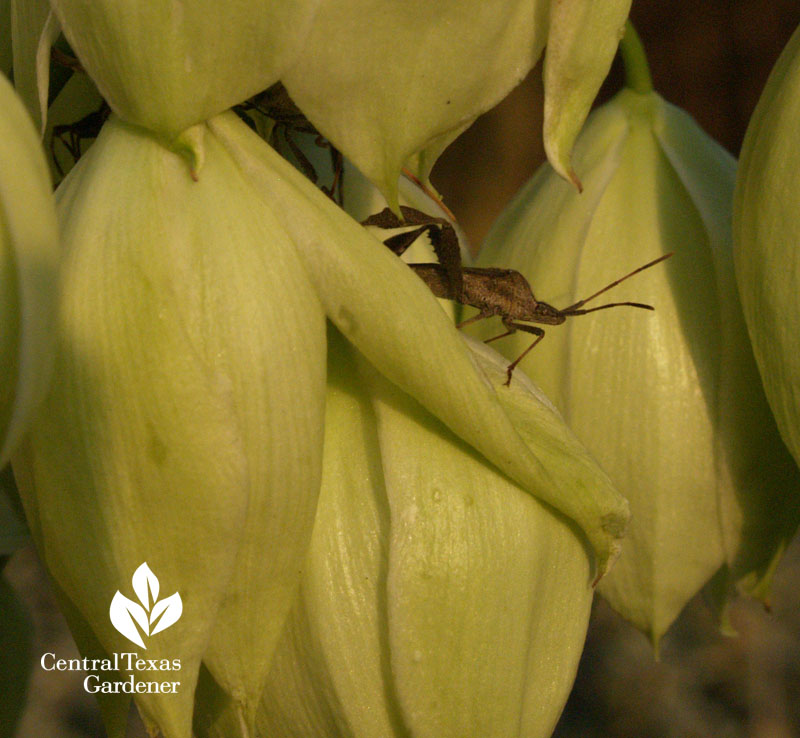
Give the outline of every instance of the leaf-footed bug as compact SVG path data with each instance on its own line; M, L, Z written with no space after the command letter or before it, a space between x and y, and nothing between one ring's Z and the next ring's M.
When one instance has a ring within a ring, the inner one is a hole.
M526 278L517 270L487 267L463 267L457 238L452 225L444 219L432 217L412 208L401 206L402 220L388 208L362 221L362 225L389 228L414 227L413 229L387 238L384 242L398 257L421 235L427 231L439 263L412 263L408 265L427 285L435 296L479 309L477 314L458 324L458 328L488 317L499 315L507 331L484 341L489 343L512 334L519 330L533 334L537 338L508 366L505 386L509 386L515 367L544 337L545 331L540 327L525 324L561 325L567 318L612 307L625 306L654 310L652 305L634 302L616 302L588 308L584 305L629 278L669 258L673 253L665 254L628 273L589 296L563 309L559 309L536 299Z

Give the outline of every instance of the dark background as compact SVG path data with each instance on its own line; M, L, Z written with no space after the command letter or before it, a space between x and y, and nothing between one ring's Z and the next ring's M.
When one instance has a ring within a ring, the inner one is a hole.
M790 738L800 735L800 544L794 543L776 576L770 614L754 603L739 603L731 614L740 638L725 638L717 634L711 616L698 596L664 638L660 662L656 662L645 638L614 615L601 600L597 600L576 685L555 735L561 738ZM773 64L800 20L800 0L634 0L632 17L648 52L655 87L667 100L686 109L710 135L737 156L750 117ZM544 159L541 137L542 99L541 70L538 66L502 104L479 120L447 150L433 172L433 181L475 245L479 245L495 217ZM81 688L80 674L65 675L61 684L34 666L28 707L17 738L84 738L103 735L95 706ZM32 551L22 551L8 567L7 575L32 612L36 628L35 657L50 649L68 658L74 649ZM616 62L598 100L606 100L621 87L621 70Z

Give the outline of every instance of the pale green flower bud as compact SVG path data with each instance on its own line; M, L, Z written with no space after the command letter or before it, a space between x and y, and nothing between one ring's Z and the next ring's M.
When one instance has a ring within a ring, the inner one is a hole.
M190 737L194 687L201 656L236 700L245 720L252 721L275 644L298 584L300 567L310 538L319 485L324 404L325 340L322 310L289 236L225 150L204 125L190 130L184 140L193 165L148 132L112 117L96 142L59 188L57 197L65 248L55 379L45 404L14 464L30 525L48 569L102 648L107 653L137 650L109 614L113 594L143 602L135 572L152 584L156 576L164 597L179 593L183 608L179 621L147 638L145 657L182 660L178 694L136 694L145 717L167 738ZM152 675L135 672L136 680L152 680Z
M215 115L273 84L293 61L301 49L320 0L295 0L287 2L192 0L176 3L143 3L138 0L54 0L51 4L67 39L111 107L123 119L172 136L192 125Z
M27 112L6 79L0 74L0 469L7 464L10 454L24 432L34 410L43 397L50 374L53 350L53 328L55 317L58 247L57 224L49 177L39 141Z
M749 344L734 283L730 223L735 161L701 131L687 115L654 94L625 90L592 116L575 149L585 189L579 196L544 165L506 210L487 239L478 263L518 269L527 277L537 298L563 309L653 259L673 251L672 258L632 278L585 307L628 300L653 305L655 312L620 306L589 315L569 317L563 326L543 326L547 335L520 365L556 403L571 427L631 502L632 522L622 558L599 589L612 605L657 643L689 598L726 564L732 579L748 590L763 595L775 563L797 525L800 478L771 420ZM497 345L509 359L517 358L534 337L519 332ZM486 325L482 337L500 334L503 327Z
M609 68L631 4L629 0L453 0L432 3L427 0L407 0L401 3L323 0L307 42L296 63L282 76L287 88L307 117L383 192L393 209L397 207L397 180L403 166L410 166L421 180L427 178L440 152L482 113L496 105L533 67L547 44L545 81L546 97L545 137L549 154L562 172L568 174L571 145Z
M548 506L542 505L496 470L396 386L387 382L332 330L329 343L329 374L323 482L314 532L299 597L276 655L258 721L258 735L324 737L503 738L549 736L567 698L580 656L592 598L591 560L578 529ZM504 405L531 448L545 456L554 479L572 488L607 484L601 471L570 434L555 410L529 382L522 380L505 393ZM202 738L230 736L236 724L214 684L207 680L199 694L196 730ZM505 364L494 351L475 343L473 357L488 382L499 388L505 380Z
M800 271L797 254L800 235L800 137L796 128L800 113L800 30L796 30L773 71L751 120L743 146L734 207L734 229L736 274L747 325L766 393L782 436L796 460L800 463L800 332L796 327L800 316Z

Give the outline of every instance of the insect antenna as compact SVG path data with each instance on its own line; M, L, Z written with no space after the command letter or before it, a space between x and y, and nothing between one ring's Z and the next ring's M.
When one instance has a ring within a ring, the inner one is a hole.
M665 260L673 255L673 251L655 259L614 281L588 297L575 303L568 307L561 310L561 313L567 315L580 315L599 310L619 306L629 306L652 310L654 310L653 306L645 304L632 302L622 302L612 303L586 309L580 309L585 304L631 277Z
M630 306L650 310L656 310L652 305L633 302L616 302L585 309L576 309L568 308L560 311L563 315L571 316L582 315L596 311L608 308L620 306Z

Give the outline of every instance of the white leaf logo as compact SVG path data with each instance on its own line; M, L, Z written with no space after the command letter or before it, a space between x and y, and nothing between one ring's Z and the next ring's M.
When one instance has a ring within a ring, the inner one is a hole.
M137 568L132 577L132 585L135 593L146 610L150 610L150 604L149 593L152 593L152 600L155 604L158 598L159 586L159 581L145 562Z
M110 619L115 628L125 637L142 648L147 649L135 624L136 622L146 635L149 631L147 613L143 608L117 591L110 606Z
M182 616L182 601L178 592L159 601L159 580L144 561L135 571L132 578L133 589L141 604L134 602L117 591L112 600L109 613L112 625L127 639L146 650L142 635L151 636L173 625Z

